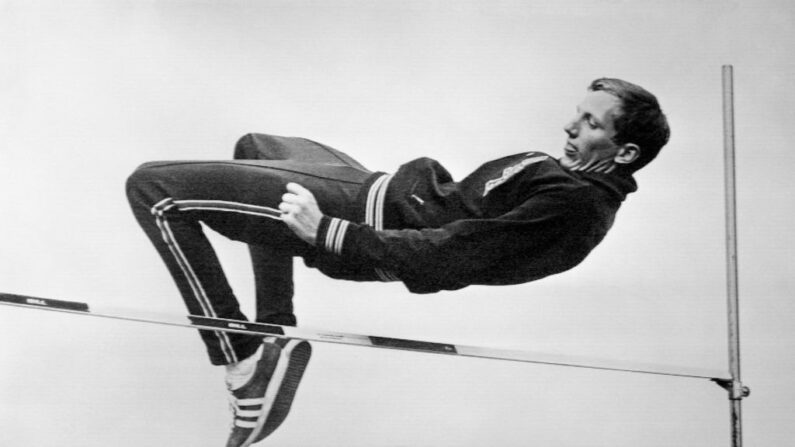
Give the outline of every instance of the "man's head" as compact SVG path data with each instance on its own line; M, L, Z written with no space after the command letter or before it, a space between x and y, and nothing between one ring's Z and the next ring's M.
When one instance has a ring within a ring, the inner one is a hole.
M584 99L577 108L576 116L563 128L569 136L561 162L564 166L573 170L604 172L619 170L631 173L636 171L652 161L669 139L670 132L666 117L663 113L655 96L639 86L622 80L610 78L601 78L593 81L589 87Z

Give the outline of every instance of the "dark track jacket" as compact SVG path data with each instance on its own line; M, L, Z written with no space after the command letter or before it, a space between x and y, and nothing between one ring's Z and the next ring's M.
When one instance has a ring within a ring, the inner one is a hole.
M318 254L306 262L332 277L359 280L400 280L413 293L431 293L443 290L455 290L471 285L504 285L524 283L565 271L579 264L604 237L626 195L638 189L634 179L627 175L577 173L562 167L556 159L540 152L529 152L505 157L486 163L458 183L436 160L421 158L403 165L393 176L378 172L368 180L359 197L357 222L326 215L322 219L317 238Z

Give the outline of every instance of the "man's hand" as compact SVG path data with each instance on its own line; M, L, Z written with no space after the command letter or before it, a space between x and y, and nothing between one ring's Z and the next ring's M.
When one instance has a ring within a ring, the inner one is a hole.
M302 186L294 183L288 183L286 186L288 192L283 195L279 208L282 213L282 219L293 232L300 238L314 246L320 222L323 215L320 210L315 198L311 192Z

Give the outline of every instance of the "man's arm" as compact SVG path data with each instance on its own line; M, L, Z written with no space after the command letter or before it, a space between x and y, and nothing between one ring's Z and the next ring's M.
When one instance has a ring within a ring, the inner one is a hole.
M376 230L369 226L323 215L308 190L296 186L289 186L282 209L285 213L283 219L299 237L325 251L342 257L345 261L393 272L413 291L423 292L462 287L471 284L513 284L525 282L565 270L579 263L604 235L604 231L594 231L593 215L587 215L581 201L572 199L573 195L560 192L547 193L532 198L520 206L497 218L457 220L439 228L418 229Z

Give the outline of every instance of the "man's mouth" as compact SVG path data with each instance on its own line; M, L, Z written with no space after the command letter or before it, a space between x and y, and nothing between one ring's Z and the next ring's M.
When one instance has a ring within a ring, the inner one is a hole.
M571 156L579 154L577 148L570 143L567 143L564 149L566 155Z

